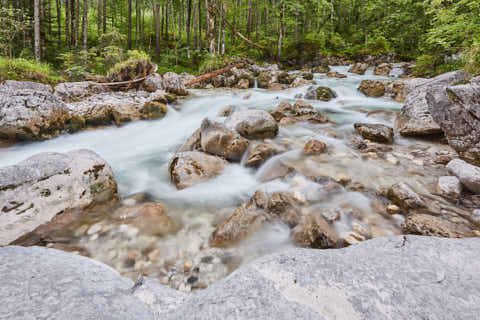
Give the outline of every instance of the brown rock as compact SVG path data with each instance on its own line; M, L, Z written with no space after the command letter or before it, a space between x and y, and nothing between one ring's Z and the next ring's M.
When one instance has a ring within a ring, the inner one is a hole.
M390 64L386 63L382 63L382 64L377 65L374 70L374 74L376 75L380 75L387 76L389 75L392 68L391 68Z
M393 129L385 125L381 124L359 123L355 123L354 126L357 131L361 134L363 138L373 141L383 143L392 143L394 139Z
M404 209L408 211L410 209L415 209L426 208L426 203L422 199L410 186L403 182L391 186L387 193L387 197L395 204Z
M327 75L328 77L337 78L347 78L347 75L341 74L337 72L328 72Z
M322 249L333 248L337 245L337 238L333 230L325 219L319 213L315 213L303 217L298 225L293 230L293 240L296 245L301 247Z
M247 159L245 162L245 166L250 167L258 167L271 157L281 152L281 150L270 144L263 143L255 146L251 148L248 152Z
M287 193L281 192L275 192L267 202L267 212L277 217L285 223L292 227L296 226L299 223L301 215L300 211L293 197Z
M220 156L232 161L240 161L244 153L247 149L249 145L249 141L241 136L233 130L227 128L222 124L205 119L204 119L201 125L201 138L200 143L203 151L215 155Z
M367 96L376 97L381 97L385 95L385 86L382 82L378 81L370 80L363 80L360 85L358 89L361 92Z
M366 70L368 69L369 65L366 63L356 62L347 72L354 73L361 75L365 74Z
M325 152L327 148L327 146L324 142L317 140L309 140L305 145L303 150L304 154L309 155L317 155Z
M453 238L471 237L475 235L472 229L468 227L468 224L454 223L443 218L424 214L415 213L408 216L405 221L403 228L404 232L408 234L412 234L430 236Z

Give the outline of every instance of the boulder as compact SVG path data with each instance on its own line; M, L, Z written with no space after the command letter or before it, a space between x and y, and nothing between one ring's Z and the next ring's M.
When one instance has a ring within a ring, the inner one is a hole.
M312 69L312 73L326 73L330 72L330 67L327 65L320 65L318 66L317 66L313 68Z
M367 96L376 97L381 97L385 95L385 86L382 82L373 80L363 80L360 85L358 89L361 92Z
M387 63L382 63L378 65L377 65L374 70L374 74L376 75L387 76L389 75L391 70L392 70L391 65Z
M248 79L240 79L237 84L236 87L238 89L248 89L250 85L249 86L249 82Z
M238 134L236 131L226 128L223 124L204 119L201 125L201 138L200 142L202 149L204 152L222 157L232 161L240 161L242 157L249 145L249 141Z
M293 228L300 222L301 214L300 210L294 198L289 194L285 192L274 192L266 204L266 211L274 217L279 219L286 224Z
M290 85L291 88L295 88L306 85L311 84L312 82L311 80L307 80L303 78L299 77L295 79Z
M366 63L365 63L358 62L353 65L352 65L348 71L348 72L353 73L355 73L361 75L365 74L366 70L368 69L369 65Z
M111 92L111 89L107 85L94 82L90 81L85 81L83 82L67 82L58 84L54 89L54 95L61 100L65 102L70 102L79 101L84 99L92 95L105 92Z
M0 290L0 299L2 303L2 316L6 319L113 319L140 319L151 320L156 319L153 311L134 294L136 289L132 281L122 277L113 269L99 262L77 255L43 247L29 247L9 246L0 249L0 272L2 276L2 290ZM175 297L175 292L171 291L170 295Z
M480 165L480 77L476 77L479 81L474 80L466 84L449 86L440 93L431 92L427 92L426 99L428 103L429 110L434 120L439 126L444 133L450 146L454 148L462 158L474 164Z
M292 230L292 235L294 244L300 247L307 248L324 249L337 247L337 238L334 231L328 223L323 217L321 213L317 213L313 213L302 217L299 224Z
M387 126L382 124L360 123L355 123L354 125L355 129L361 134L363 138L376 142L385 143L392 143L394 139L393 129Z
M283 84L289 85L293 83L297 79L296 75L292 74L292 75L287 72L283 71L285 72L280 72L277 77L277 79L278 83ZM304 78L299 77L302 79Z
M447 198L455 199L459 199L461 196L462 188L460 180L456 177L452 176L444 176L439 178L436 188L438 193L446 197Z
M65 129L67 123L70 118L69 112L65 104L57 97L53 95L52 90L50 86L31 82L23 82L7 80L0 85L0 139L21 140L41 140L53 138Z
M287 86L286 85L275 82L273 84L272 82L268 88L269 91L275 91L287 89Z
M269 88L269 87L272 82L272 77L270 73L268 72L263 72L261 73L260 73L257 79L258 84L258 88L262 88L266 89Z
M248 109L246 110L241 110L235 111L225 120L225 125L230 128L236 130L239 134L248 139L253 139L274 138L278 133L278 125L274 118L267 112L263 110L258 110Z
M173 72L168 72L163 75L163 81L162 88L168 92L180 96L184 96L188 95L188 91L186 89L183 81L181 77L177 74Z
M117 198L117 187L111 167L94 152L85 149L62 153L41 153L12 166L0 168L0 204L1 208L0 221L0 245L6 245L25 234L50 221L58 214L70 209L81 209L93 204L105 202Z
M196 129L192 134L185 142L177 151L177 153L185 152L190 151L202 151L201 142L201 128Z
M321 154L325 152L327 148L327 145L323 142L318 140L312 139L307 142L304 147L303 152L304 154L309 155L316 155Z
M142 89L148 92L154 92L158 90L162 90L165 89L164 86L164 80L163 78L160 74L154 73L150 75L143 81L142 85ZM182 77L182 82L186 80L188 78L184 76Z
M305 99L309 99L313 100L314 99L327 102L331 100L332 99L337 97L337 94L331 89L327 87L321 87L313 88L315 87L310 87L307 91L305 95Z
M294 248L260 258L244 266L219 283L193 295L166 319L269 319L286 320L294 317L298 319L364 319L377 320L390 319L394 320L409 319L476 319L480 311L478 300L480 293L480 261L471 258L478 254L480 239L444 239L414 236L398 236L394 237L373 239L347 248L335 250L318 250ZM420 296L423 302L418 304Z
M267 218L264 211L253 208L248 208L241 206L235 210L231 217L230 217L215 229L210 237L209 242L210 246L217 247L228 247L238 243L259 230Z
M112 111L113 120L117 126L120 126L125 124L129 122L139 120L141 117L140 111L132 105L126 104L120 104L122 105L117 105L113 108L112 109L111 113Z
M443 131L437 122L433 119L427 98L427 94L434 96L429 99L432 100L436 97L443 95L446 87L451 84L461 82L467 80L468 74L463 71L455 71L438 76L428 81L425 81L420 84L407 96L405 105L401 110L396 119L396 127L400 134L404 136L435 136L442 135Z
M162 236L174 233L177 229L176 222L166 214L166 207L160 203L147 202L147 203L136 204L132 206L123 206L117 209L112 213L112 217L122 223L131 225L140 230L140 233L155 236Z
M450 173L456 176L465 187L472 192L476 194L480 194L480 167L475 166L468 163L460 159L454 159L448 163L447 168Z
M250 167L258 167L260 166L271 157L282 152L279 148L270 143L260 143L250 148L247 155L245 162L245 166Z
M145 103L141 109L140 108L141 118L144 119L149 119L153 120L160 119L164 117L168 111L168 109L166 105L160 102L156 101L150 101L146 103Z
M171 160L168 167L169 169L169 176L170 180L179 190L187 188L193 185L207 180L220 174L227 165L226 161L219 157L210 155L197 151L188 151L186 152L177 153Z
M426 204L422 198L407 184L403 182L401 182L392 186L388 191L387 196L393 203L406 210L426 208Z

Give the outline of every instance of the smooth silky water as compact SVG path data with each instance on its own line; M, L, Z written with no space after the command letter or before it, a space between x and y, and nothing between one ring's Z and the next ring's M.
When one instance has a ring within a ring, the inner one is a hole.
M111 219L108 213L100 213L73 227L70 233L72 244L85 247L93 258L109 264L121 273L134 279L141 273L160 278L164 283L185 290L190 290L185 284L174 283L175 274L183 274L184 263L192 260L194 267L198 261L205 270L208 284L224 276L241 263L254 257L290 246L290 229L279 222L268 223L255 235L231 249L213 249L208 247L208 239L214 228L215 222L231 213L235 207L248 200L257 189L270 193L289 189L299 199L310 205L305 211L326 210L340 210L340 219L333 224L338 234L350 231L353 222L358 221L374 228L373 236L399 234L400 217L389 218L378 214L372 207L375 198L364 193L342 189L333 194L325 193L320 186L304 176L325 176L334 178L345 175L369 188L395 183L404 172L401 166L393 167L384 160L367 159L346 145L347 136L353 134L353 122L372 122L393 125L394 114L403 106L388 98L368 98L356 90L363 79L390 79L372 75L371 71L363 76L347 73L348 67L333 67L332 70L349 75L346 79L328 78L324 75L315 74L316 85L331 87L339 97L328 102L308 101L318 110L327 115L335 124L320 124L300 123L282 127L274 142L285 147L288 151L269 160L257 170L244 167L239 164L230 164L221 176L178 192L168 178L168 163L178 148L200 125L204 117L224 121L216 116L225 106L232 105L243 108L275 109L282 100L294 103L296 95L305 93L308 86L280 91L269 91L261 89L237 90L231 89L191 90L194 96L181 101L174 107L170 107L165 119L153 121L139 121L123 126L66 134L44 142L24 143L0 149L0 166L11 165L40 152L64 152L81 148L93 150L106 160L113 168L122 200L133 194L145 193L155 200L164 203L168 209L167 214L175 219L180 228L176 234L160 237L145 235L131 226L121 224ZM328 144L328 154L307 158L301 151L305 142L313 138L320 139ZM298 174L284 178L270 179L282 165L293 166ZM408 147L412 142L398 139L397 143ZM210 266L205 264L206 256L213 256ZM371 115L367 112L375 110L382 111ZM250 98L244 99L247 93L251 94Z

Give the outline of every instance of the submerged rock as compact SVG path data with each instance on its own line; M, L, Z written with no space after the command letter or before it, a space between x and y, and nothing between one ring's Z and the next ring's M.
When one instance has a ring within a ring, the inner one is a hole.
M326 73L330 72L330 67L327 65L321 65L317 66L313 68L312 67L312 72L315 73Z
M50 86L31 82L23 82L7 80L0 85L0 139L17 140L41 140L53 138L66 128L68 121L71 117L66 106L60 99L53 95L52 90Z
M241 110L235 111L226 119L225 124L226 126L235 130L244 137L248 139L253 139L274 138L278 133L278 125L274 118L267 112L263 110L257 110L249 109L247 110Z
M204 119L201 125L201 138L200 143L203 150L208 153L226 158L227 160L240 161L242 157L249 145L248 140L239 135L237 132L227 128L222 124L205 119Z
M442 135L443 131L437 122L433 118L427 99L427 95L433 96L430 100L442 95L446 87L451 84L461 82L467 80L468 74L463 71L455 71L438 76L430 80L423 82L419 85L408 95L404 106L396 119L396 127L400 134L406 136L435 136Z
M347 78L347 75L342 74L335 71L336 72L332 72L332 71L327 73L327 76L333 78Z
M6 245L25 234L50 221L58 214L70 209L81 209L93 204L105 202L117 198L117 187L111 167L94 152L84 149L63 153L42 153L29 158L13 166L0 168L0 204L1 208L0 221L0 245Z
M309 155L316 155L321 154L325 152L327 148L327 146L324 142L317 140L312 139L314 140L309 140L305 145L303 151L304 154Z
M271 157L282 152L279 148L274 145L270 143L262 143L254 146L249 149L245 163L245 166L250 167L258 167Z
M363 80L360 85L358 89L361 92L367 96L376 97L381 97L385 95L385 86L381 81L371 80Z
M226 161L219 157L210 155L197 151L189 151L187 152L181 152L176 154L171 160L168 167L169 169L169 177L171 182L174 183L177 189L184 189L200 182L203 182L220 174L227 165Z
M326 102L337 97L337 94L331 89L327 87L321 87L313 88L315 87L310 87L305 95L305 99L315 99Z
M385 125L381 124L359 123L355 123L354 126L357 131L361 134L363 138L373 141L383 143L393 143L394 137L393 129Z

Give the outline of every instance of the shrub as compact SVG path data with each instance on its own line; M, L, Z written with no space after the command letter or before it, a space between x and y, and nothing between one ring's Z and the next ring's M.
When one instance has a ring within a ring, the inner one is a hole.
M218 56L208 55L205 60L201 63L200 69L199 69L201 73L206 73L214 71L218 69L221 69L224 65L225 64L223 58Z
M424 54L424 55L419 56L416 61L415 66L413 71L416 76L431 76L435 75L435 71L436 61L438 59L431 55Z
M2 57L0 57L0 82L6 80L29 81L39 82L54 85L65 80L57 74L50 65L44 63L40 63L33 60L29 60L21 58L13 59Z
M473 45L471 49L468 53L466 57L465 71L466 71L474 75L479 75L480 73L480 43L477 43Z

